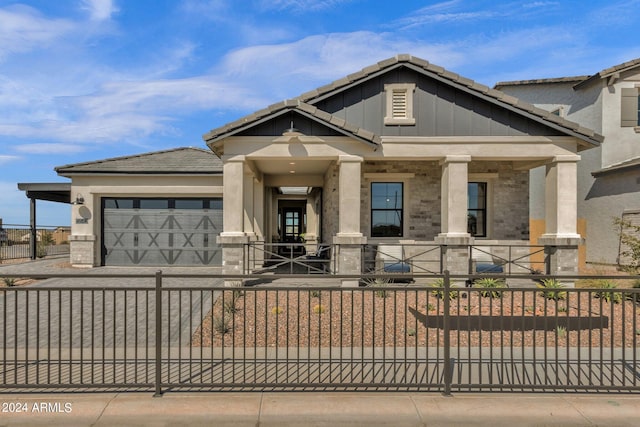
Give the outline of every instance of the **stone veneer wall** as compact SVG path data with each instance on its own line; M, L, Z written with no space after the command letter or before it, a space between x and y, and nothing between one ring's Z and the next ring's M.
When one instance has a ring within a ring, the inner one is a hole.
M440 182L441 168L436 161L426 162L419 162L378 161L364 163L362 167L362 173L412 173L415 177L402 180L405 184L404 188L405 224L404 236L400 239L411 239L427 241L433 240L440 231L441 226L440 221L441 217L440 206ZM370 191L371 181L383 182L384 179L363 179L361 183L362 198L361 203L361 232L366 236L370 236L371 219L370 210ZM398 181L397 179L390 179L389 182Z
M376 161L362 163L361 195L361 232L370 238L370 185L373 179L364 179L364 173L412 173L415 177L402 180L405 184L405 227L403 240L433 241L440 232L441 228L440 188L441 168L437 161ZM490 218L492 222L490 240L529 240L529 171L515 171L510 162L470 162L469 173L498 173L498 178L491 180ZM331 242L332 238L338 231L339 167L334 162L325 174L322 207L322 220L324 242Z
M469 164L469 173L498 173L498 178L491 181L490 196L490 218L492 218L491 239L500 240L529 240L529 171L515 171L510 162L487 162L473 162Z
M440 193L441 167L437 161L404 162L390 161L378 161L374 162L365 162L362 167L363 178L361 182L362 197L361 202L361 232L366 236L370 236L370 185L373 179L364 179L364 173L412 173L415 177L402 180L405 184L405 227L403 239L426 241L432 241L441 232L441 200ZM491 180L489 215L492 222L490 239L495 240L529 240L529 215L528 196L529 176L528 171L514 171L510 162L470 162L469 173L497 173L499 178ZM375 179L376 182L384 179Z

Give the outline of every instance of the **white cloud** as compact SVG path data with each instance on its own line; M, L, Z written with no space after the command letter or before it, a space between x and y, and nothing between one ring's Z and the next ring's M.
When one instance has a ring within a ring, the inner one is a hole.
M16 147L15 150L22 153L33 154L74 154L80 152L85 151L85 147L73 144L53 143L36 143L32 144L24 144Z
M36 10L30 7L21 5L15 5L2 8L0 8L0 60L12 54L26 52L36 49L41 49L46 48L49 44L70 32L74 27L73 23L67 20L59 19L49 19L43 16Z
M102 21L109 20L111 16L119 11L118 7L115 5L114 0L82 0L81 9L88 11L91 20L96 21Z
M306 12L310 11L312 12L332 8L341 4L349 2L354 0L260 0L260 4L263 9L270 9L283 10L287 9L299 12Z
M2 164L11 162L16 160L20 158L18 156L8 155L0 155L0 165Z

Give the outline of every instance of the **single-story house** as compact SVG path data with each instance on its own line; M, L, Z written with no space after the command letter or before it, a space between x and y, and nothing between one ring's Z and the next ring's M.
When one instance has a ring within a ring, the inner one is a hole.
M335 273L359 274L362 264L362 245L417 243L441 245L444 267L454 272L467 272L469 244L529 244L529 169L545 166L545 230L538 242L553 247L551 272L575 272L580 235L576 232L576 167L581 151L598 146L603 137L589 129L411 55L397 55L295 98L270 106L203 135L209 149L185 148L57 167L58 174L71 179L72 222L71 261L74 266L125 265L221 265L225 273L242 273L260 264L260 259L247 260L246 245L303 241L305 245L332 244Z

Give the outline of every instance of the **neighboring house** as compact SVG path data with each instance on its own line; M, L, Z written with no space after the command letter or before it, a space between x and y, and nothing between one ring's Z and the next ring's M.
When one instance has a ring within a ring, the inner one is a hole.
M497 89L552 112L557 115L594 130L604 136L604 141L599 147L580 153L582 158L578 164L578 219L581 231L586 241L586 261L592 263L623 264L628 262L621 254L622 248L617 230L613 225L613 217L620 217L640 225L640 58L602 70L592 76L583 76L504 82L496 84ZM545 216L543 189L544 168L538 168L531 171L530 214L534 223L542 224Z
M592 130L417 58L401 54L295 98L271 106L203 135L211 151L186 148L59 167L56 172L72 180L70 199L75 203L72 209L71 263L75 265L222 265L224 273L243 273L256 264L247 259L247 246L253 242L297 242L303 234L306 244L331 243L337 273L360 273L363 244L425 243L442 245L444 268L460 273L468 272L469 243L517 245L529 244L529 169L546 164L546 230L539 242L553 246L551 272L575 272L579 236L576 229L576 165L583 150L598 147L601 137Z

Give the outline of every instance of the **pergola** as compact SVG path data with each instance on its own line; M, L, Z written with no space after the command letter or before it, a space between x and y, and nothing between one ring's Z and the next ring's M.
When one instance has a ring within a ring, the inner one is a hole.
M36 259L37 225L37 200L49 201L70 204L71 183L18 183L18 189L25 192L30 201L30 241L31 259Z

